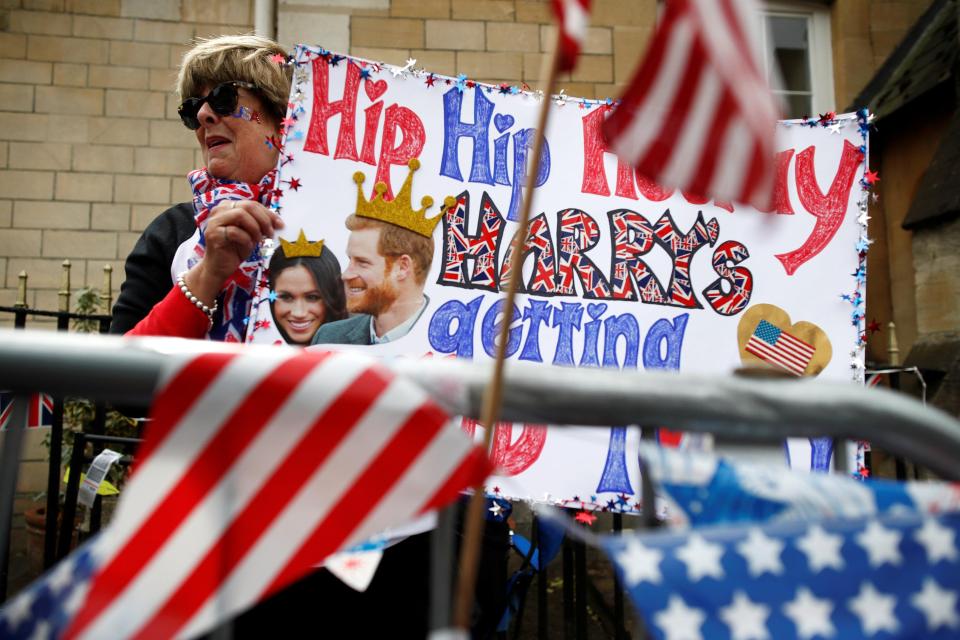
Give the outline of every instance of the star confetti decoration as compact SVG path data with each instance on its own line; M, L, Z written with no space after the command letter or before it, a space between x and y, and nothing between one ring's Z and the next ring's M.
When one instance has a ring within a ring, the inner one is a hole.
M426 77L425 82L426 86L431 87L433 87L436 80L435 74L431 73Z
M878 173L867 169L864 176L864 180L867 184L872 185L880 180Z
M456 88L461 94L465 90L467 81L467 76L464 74L459 74L456 79Z
M826 112L828 113L820 114L818 123L825 125L832 121L836 119L836 113L832 111Z
M839 122L837 122L827 127L827 128L833 136L839 134L843 124Z
M368 67L363 67L360 72L360 75L362 79L369 79L371 76L371 71Z
M292 178L288 181L285 181L289 186L291 190L296 191L303 185L300 180L296 178Z
M581 510L576 514L575 519L577 522L591 526L593 525L597 518L597 517L585 510Z
M510 91L510 85L507 83L501 83L498 88L500 94L503 95L507 95Z
M286 63L287 59L284 55L277 53L270 56L270 60L278 65L282 65Z
M867 325L867 330L870 334L876 333L881 331L881 325L876 319L872 319Z

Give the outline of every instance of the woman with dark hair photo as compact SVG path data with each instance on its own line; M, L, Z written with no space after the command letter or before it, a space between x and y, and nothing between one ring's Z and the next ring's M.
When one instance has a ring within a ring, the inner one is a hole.
M347 318L344 288L342 283L340 265L331 251L324 246L322 241L308 242L302 230L296 243L281 240L269 263L268 283L270 288L270 307L277 330L287 344L309 345L314 335L322 324Z

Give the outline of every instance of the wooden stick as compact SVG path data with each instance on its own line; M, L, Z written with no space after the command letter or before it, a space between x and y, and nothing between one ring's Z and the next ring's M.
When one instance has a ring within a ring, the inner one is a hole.
M491 381L485 390L481 415L481 423L485 428L483 444L485 449L489 451L493 432L498 421L501 407L503 376L509 332L510 312L515 303L516 293L522 274L523 260L522 251L527 232L534 193L549 115L551 100L556 85L560 31L558 27L556 41L542 84L544 92L532 149L532 161L529 165L525 192L522 197L521 213L512 247L513 262L505 298L504 315L496 345L497 349ZM485 493L483 485L474 487L474 493L469 503L464 526L465 532L459 560L459 572L454 615L454 627L469 630L484 522Z

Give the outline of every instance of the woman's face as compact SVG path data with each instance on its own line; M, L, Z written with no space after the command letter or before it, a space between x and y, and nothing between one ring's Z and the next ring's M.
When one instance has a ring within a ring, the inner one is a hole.
M320 292L311 273L302 264L282 270L275 280L275 291L276 297L273 307L274 321L284 330L293 344L308 344L317 330L323 322L326 312L325 306Z
M234 114L241 114L251 119L234 115L220 116L207 103L203 104L197 115L200 126L195 132L208 172L215 177L256 184L277 163L278 151L275 146L265 144L267 138L278 134L279 128L268 113L259 97L254 92L238 87L238 107ZM207 84L202 90L202 96L207 95L213 87Z

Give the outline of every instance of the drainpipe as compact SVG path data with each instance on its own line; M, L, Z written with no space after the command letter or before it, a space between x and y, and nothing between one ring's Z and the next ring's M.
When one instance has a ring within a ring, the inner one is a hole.
M276 38L276 0L255 0L254 7L254 29L256 34L262 36L272 39Z

